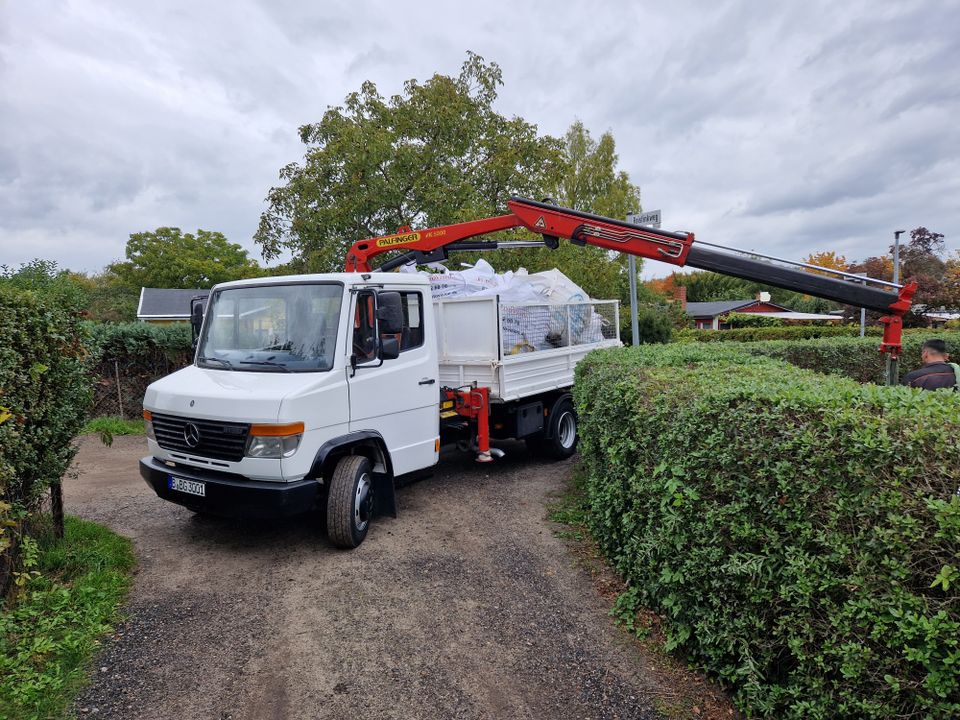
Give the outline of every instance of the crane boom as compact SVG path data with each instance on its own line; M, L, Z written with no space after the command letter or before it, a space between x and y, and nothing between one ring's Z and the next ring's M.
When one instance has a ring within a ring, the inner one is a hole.
M899 285L865 277L854 277L826 268L804 265L803 269L775 263L736 249L695 244L695 233L668 231L523 198L512 198L508 203L510 214L416 231L406 226L394 234L357 241L350 249L346 263L346 271L370 272L370 259L393 250L405 250L404 254L385 263L380 269L388 270L410 262L425 263L447 259L449 251L494 249L510 244L495 240L470 241L474 237L514 228L524 228L543 237L542 246L557 248L562 237L577 245L589 245L667 263L678 267L689 266L758 282L883 313L884 335L879 349L896 359L901 351L902 317L909 309L917 284Z

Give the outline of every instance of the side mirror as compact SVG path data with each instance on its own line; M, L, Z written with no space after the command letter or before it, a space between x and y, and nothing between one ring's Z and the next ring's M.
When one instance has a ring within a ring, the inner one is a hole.
M400 293L391 291L387 291L378 293L377 298L378 303L377 316L380 334L396 334L402 332L403 328L403 321L402 302Z
M398 358L400 353L400 347L397 338L392 336L381 336L380 356L381 360L390 360Z
M201 330L204 314L203 299L195 298L191 303L191 322L193 341L195 346Z

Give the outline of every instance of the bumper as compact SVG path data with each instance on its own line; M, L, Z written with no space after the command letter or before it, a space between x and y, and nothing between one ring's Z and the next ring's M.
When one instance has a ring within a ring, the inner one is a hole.
M276 518L289 516L309 511L316 507L321 488L317 480L305 480L294 482L268 482L248 480L240 476L208 472L199 469L178 467L173 469L151 457L140 459L140 475L160 498L185 506L192 510L226 517L247 518ZM201 497L171 489L169 481L171 475L204 484L205 496Z

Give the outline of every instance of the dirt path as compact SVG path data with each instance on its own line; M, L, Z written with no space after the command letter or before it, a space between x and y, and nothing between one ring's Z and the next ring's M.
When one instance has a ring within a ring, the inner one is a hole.
M139 478L136 461L145 449L142 438L117 438L110 449L84 437L77 462L82 475L65 483L68 512L101 522L134 539L140 564L125 623L103 649L92 686L76 702L80 717L209 719L336 718L657 718L652 705L661 692L633 642L612 625L587 573L577 568L563 542L554 535L544 509L552 496L563 491L573 464L542 465L530 459L522 445L505 446L509 454L494 465L478 465L457 455L444 459L435 476L399 491L399 518L377 521L362 547L351 552L333 550L307 519L283 523L242 523L197 517L184 509L157 499Z

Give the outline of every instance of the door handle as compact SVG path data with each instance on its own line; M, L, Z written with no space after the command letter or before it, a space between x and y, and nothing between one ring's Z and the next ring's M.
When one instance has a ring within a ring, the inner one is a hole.
M420 380L418 384L421 385L430 385L434 384L437 380L430 378L425 378Z

